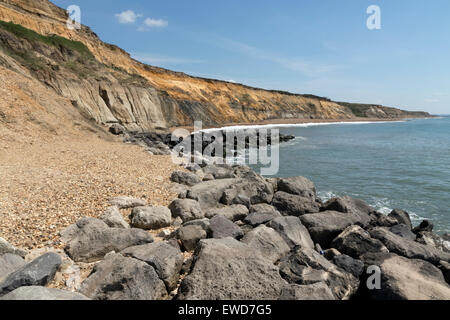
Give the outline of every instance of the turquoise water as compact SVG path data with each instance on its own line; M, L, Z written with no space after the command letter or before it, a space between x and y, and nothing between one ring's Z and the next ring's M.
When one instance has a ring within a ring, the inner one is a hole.
M325 199L335 196L347 195L365 200L381 212L388 213L394 208L402 208L410 213L415 224L425 218L433 220L436 232L450 232L450 116L436 119L424 119L401 122L358 124L338 124L302 127L291 127L281 128L280 133L296 135L296 140L280 146L280 170L278 176L283 177L303 175L314 181L321 197Z

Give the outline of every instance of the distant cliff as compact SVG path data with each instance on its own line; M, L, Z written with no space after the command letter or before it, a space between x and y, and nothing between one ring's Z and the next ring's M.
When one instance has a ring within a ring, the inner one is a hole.
M71 100L73 106L88 119L92 119L101 124L121 123L131 131L145 131L182 125L191 125L194 120L202 120L206 126L243 122L248 123L274 119L351 119L365 117L384 119L431 116L423 112L411 112L375 105L364 105L336 102L321 97L258 89L238 84L215 80L192 77L185 74L146 65L134 60L123 50L115 46L102 42L86 25L80 30L71 31L66 26L67 12L46 0L0 0L0 65L16 72L25 67L31 76L53 90L61 96Z

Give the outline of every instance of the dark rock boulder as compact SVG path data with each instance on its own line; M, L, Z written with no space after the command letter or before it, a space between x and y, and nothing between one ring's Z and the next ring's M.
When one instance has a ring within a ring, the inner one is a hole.
M348 196L340 198L335 198L331 199L325 203L323 207L323 211L334 211L346 213L353 215L358 217L359 223L364 226L366 226L371 222L370 215L377 211L368 205L365 201L359 199L355 199Z
M97 264L88 278L82 284L79 292L88 297L95 300L161 300L167 297L167 292L164 282L160 280L157 273L152 266L142 261L133 258L125 257L119 254L111 253L105 257L105 259Z
M434 225L430 220L423 220L420 224L420 225L414 228L413 227L413 232L417 234L417 233L422 232L431 232L433 231Z
M70 227L72 235L66 245L65 250L72 260L79 262L93 262L102 259L108 253L112 251L118 252L128 247L149 243L153 242L153 237L146 231L139 229L131 229L109 228L103 221L92 218L83 218Z
M300 196L306 198L311 199L312 202L316 201L316 190L315 186L313 182L304 177L299 176L299 177L280 178L278 181L278 191L283 191L287 193Z
M414 241L415 239L416 241L416 235L412 232L410 227L405 224L399 224L389 228L389 231L395 234L396 235L406 239Z
M237 225L228 219L221 215L216 215L210 220L210 224L211 236L214 238L219 239L223 238L230 237L238 239L244 235L242 229Z
M320 204L313 199L297 195L290 194L282 191L278 191L274 196L272 204L280 213L284 215L295 216L300 216L309 213L316 213L320 211Z
M194 250L197 246L198 242L202 239L206 239L207 237L207 232L199 225L190 225L188 226L183 226L176 231L176 235L177 237L181 242L183 247L185 251L190 251Z
M438 267L441 271L447 284L450 284L450 262L440 261Z
M274 263L291 251L289 247L283 239L274 229L261 225L246 234L242 240L242 242L247 244L248 246L261 253L261 257L269 260Z
M399 209L394 209L388 216L393 218L397 220L399 224L403 224L407 226L410 229L408 230L412 230L412 225L411 221L410 216L406 211Z
M247 200L242 199L248 199L250 205L262 203L271 203L274 195L273 188L271 184L269 183L262 177L253 172L244 178L240 178L236 183L232 185L224 191L221 197L220 202L226 205L237 204L246 204Z
M199 203L195 200L189 199L175 199L169 206L171 213L174 218L179 217L181 218L183 222L187 222L193 220L201 219L205 217L204 213L203 213Z
M202 180L198 175L190 172L179 171L176 171L171 174L171 181L176 183L183 184L189 186L193 186L203 181Z
M60 256L54 253L46 253L12 273L9 274L0 284L0 296L8 293L20 287L27 286L44 286L51 282L62 262L62 260Z
M70 301L87 300L91 300L83 295L79 293L62 290L53 288L49 288L40 286L29 286L18 288L0 298L0 300L17 301Z
M378 212L374 212L370 214L371 222L370 221L370 226L375 227L391 227L396 225L399 224L398 220L393 217L389 216L386 216L385 214Z
M274 211L270 212L254 212L250 214L244 219L244 223L248 224L254 227L258 226L259 225L267 223L279 217L281 217L281 214L277 211Z
M299 285L293 284L285 286L282 290L279 300L285 301L292 300L301 301L312 300L316 301L323 300L329 301L330 300L336 300L332 292L328 286L323 282L318 282L313 284L307 285Z
M307 229L305 227L300 221L298 217L286 216L288 217L282 217L276 218L268 223L267 226L272 228L279 233L284 240L290 248L294 248L295 246L299 246L305 248L314 249L314 244Z
M202 219L192 220L183 224L183 227L186 227L191 225L195 225L199 226L209 235L211 234L210 223L210 219L206 218L204 218Z
M144 262L150 265L154 268L160 279L164 281L164 282L169 293L176 288L184 258L180 250L166 242L158 242L139 246L130 247L122 251L121 254L126 257L131 257Z
M303 225L305 225L309 232L313 241L320 244L325 249L330 248L331 241L348 227L352 225L365 225L366 219L362 219L357 215L356 215L334 211L319 212L321 213L302 215L300 219Z
M256 204L251 206L249 210L251 212L249 213L264 212L272 212L279 213L279 212L276 208L269 204L263 203L259 204Z
M210 175L215 179L230 179L237 178L237 174L236 176L235 171L231 166L225 165L208 165L202 169L205 175Z
M422 231L417 233L417 236L416 241L422 244L433 247L437 249L445 252L450 253L450 243L449 241L445 241L442 237L432 232Z
M146 207L137 207L133 209L130 215L131 225L136 228L147 230L154 230L159 229L170 226L171 222L171 211L166 207L161 206L155 207L148 206Z
M364 270L364 263L360 260L354 259L351 257L347 255L338 255L333 258L333 263L340 268L352 274L357 278L359 278L362 274Z
M101 220L106 223L109 227L116 228L122 228L126 229L130 228L129 224L126 222L124 218L120 212L118 207L114 206L112 206L107 208L101 216L100 219Z
M287 284L280 276L278 268L270 261L261 257L260 252L254 250L247 245L232 238L225 238L223 239L210 239L201 241L194 260L195 261L191 271L182 282L177 298L180 300L274 300L279 299L282 289Z
M237 179L222 179L220 180L215 180L203 182L196 185L189 189L186 196L188 199L192 199L198 201L202 210L206 210L212 208L216 208L220 202L224 192L228 189L237 184L241 180Z
M0 255L0 281L4 278L9 274L15 271L16 271L22 267L26 264L25 260L21 257L17 255L6 253L7 254Z
M236 205L224 206L210 209L206 211L206 217L211 219L212 218L217 215L221 215L232 221L236 221L244 219L249 213L249 212L248 208L244 205L238 204L234 204Z
M332 241L331 247L335 248L342 253L350 256L354 258L357 258L362 255L369 252L388 252L388 249L384 246L382 242L376 239L371 238L370 234L359 226L351 226L347 228Z

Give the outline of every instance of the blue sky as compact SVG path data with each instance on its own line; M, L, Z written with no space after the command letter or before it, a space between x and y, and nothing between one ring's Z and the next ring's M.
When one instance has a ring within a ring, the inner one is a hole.
M52 0L56 4L65 8L73 4L80 6L82 13L82 23L91 27L104 41L118 45L143 62L198 76L238 82L257 87L326 96L334 100L367 103L376 103L413 110L424 110L434 113L450 113L450 4L449 0L418 1L394 0L285 0L281 1L255 0L193 0L189 1L175 0L115 0ZM381 8L381 30L369 30L366 25L368 7L375 4Z

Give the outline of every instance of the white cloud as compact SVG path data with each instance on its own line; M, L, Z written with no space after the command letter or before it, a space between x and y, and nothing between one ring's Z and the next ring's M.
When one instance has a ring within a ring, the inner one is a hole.
M150 31L151 28L163 28L168 26L168 21L161 19L156 19L148 18L144 21L143 25L138 28L138 31L143 32Z
M138 18L143 16L140 14L136 14L135 12L131 10L128 10L116 15L115 15L118 19L121 24L130 24L135 23Z

